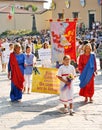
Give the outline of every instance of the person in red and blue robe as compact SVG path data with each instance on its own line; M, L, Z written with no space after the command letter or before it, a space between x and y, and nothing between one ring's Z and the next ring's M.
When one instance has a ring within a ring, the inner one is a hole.
M16 43L14 46L14 52L10 54L10 56L8 66L8 78L12 79L11 80L11 85L10 98L12 102L17 101L21 101L22 97L23 84L24 80L24 60L25 58L23 53L21 53L21 47L19 43Z
M85 102L88 102L88 98L89 98L89 101L92 102L93 102L93 99L92 98L94 94L94 81L95 73L97 73L96 59L94 54L91 53L91 51L92 49L90 44L89 43L85 45L84 48L84 54L80 55L79 60L78 68L80 72L80 78L79 76L80 82L79 87L80 85L80 90L79 95L85 97Z

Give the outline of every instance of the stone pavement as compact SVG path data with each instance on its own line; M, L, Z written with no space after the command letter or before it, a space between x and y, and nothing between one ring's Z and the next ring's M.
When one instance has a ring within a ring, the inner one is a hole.
M102 130L102 76L100 71L98 71L98 74L95 79L95 88L94 101L91 105L91 103L85 104L83 102L84 98L78 96L79 89L78 85L79 83L78 76L75 80L74 86L74 109L76 112L73 117L68 114L63 114L58 111L59 108L64 106L63 105L59 103L58 98L59 100L59 95L47 94L38 93L24 94L23 97L23 101L20 103L11 103L9 98L10 86L10 82L7 78L7 73L1 73L0 71L0 130ZM97 61L98 63L98 58Z

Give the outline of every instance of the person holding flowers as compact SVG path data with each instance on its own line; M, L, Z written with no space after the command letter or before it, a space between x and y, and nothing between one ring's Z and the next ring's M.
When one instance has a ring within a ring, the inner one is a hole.
M73 81L76 76L76 72L74 66L73 67L70 63L71 59L69 55L65 55L63 58L63 65L59 67L58 71L57 76L60 81L60 100L62 104L63 102L64 106L64 113L68 113L68 104L69 102L70 115L73 115L74 111L73 110Z

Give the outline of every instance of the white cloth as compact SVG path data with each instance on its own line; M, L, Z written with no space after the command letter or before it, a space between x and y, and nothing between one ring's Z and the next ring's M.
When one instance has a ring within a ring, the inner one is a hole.
M2 45L2 47L6 49L7 50L9 50L9 44L11 43L7 42L4 42Z
M1 60L2 64L7 64L8 59L7 61L7 55L6 51L2 51Z
M8 50L8 53L6 53L7 55L6 54L7 58L6 56L7 62L8 64L10 55L13 51L14 50Z
M65 84L65 83L61 81L60 84L60 101L65 104L68 104L68 102L71 103L73 102L73 81L71 82L70 87L71 88L66 87L63 91L62 89ZM67 66L63 65L58 69L57 77L58 76L59 76L66 80L68 80L66 78L67 76L65 75L69 74L73 74L75 77L76 73L74 66L70 65Z
M25 78L24 84L24 86L27 90L29 88L31 91L31 74L29 75L24 74L24 80Z
M9 57L8 59L9 51L9 44L11 43L5 42L2 44L2 48L5 48L5 51L2 52L2 60L4 63L8 63Z
M38 50L39 58L41 61L42 66L47 68L51 68L52 67L51 62L51 49L50 48L44 49L42 48Z

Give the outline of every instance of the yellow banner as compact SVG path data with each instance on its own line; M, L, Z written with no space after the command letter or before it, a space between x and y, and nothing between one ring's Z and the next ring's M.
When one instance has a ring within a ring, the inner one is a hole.
M32 92L46 93L51 94L59 94L59 90L60 82L58 78L56 77L57 69L55 68L45 68L37 67L36 69L35 67L32 77Z

